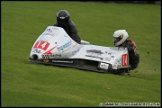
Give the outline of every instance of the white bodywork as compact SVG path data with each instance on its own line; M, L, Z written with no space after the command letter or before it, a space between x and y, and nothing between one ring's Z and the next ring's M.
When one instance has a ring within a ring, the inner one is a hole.
M48 26L45 30L38 38L33 45L30 53L30 57L32 60L33 56L33 55L37 55L37 59L39 60L44 59L54 59L53 62L60 62L56 60L59 59L57 60L66 59L81 59L93 61L99 61L99 68L104 69L108 69L109 65L111 64L113 69L126 68L128 68L129 64L128 52L126 48L110 47L100 46L94 45L90 45L89 42L81 40L86 45L76 43L73 39L72 40L66 32L65 32L63 28L52 26Z

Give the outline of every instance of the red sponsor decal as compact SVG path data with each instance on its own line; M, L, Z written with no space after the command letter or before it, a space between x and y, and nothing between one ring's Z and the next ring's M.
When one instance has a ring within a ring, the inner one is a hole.
M37 42L34 46L34 48L43 49L41 50L46 50L50 44L48 42L41 41Z
M55 49L57 46L54 47L49 50L43 53L46 54L52 54L52 52L51 51Z
M122 57L122 66L128 66L128 54L123 54Z

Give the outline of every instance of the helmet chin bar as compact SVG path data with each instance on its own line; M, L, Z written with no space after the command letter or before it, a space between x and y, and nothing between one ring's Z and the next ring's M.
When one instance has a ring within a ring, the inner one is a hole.
M61 19L58 17L57 16L57 21L60 26L66 26L64 25L68 24L69 18Z

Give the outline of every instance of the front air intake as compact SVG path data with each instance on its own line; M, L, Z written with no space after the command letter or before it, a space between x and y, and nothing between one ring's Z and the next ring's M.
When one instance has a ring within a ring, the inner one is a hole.
M37 60L38 59L38 55L34 54L33 53L32 58L33 60Z

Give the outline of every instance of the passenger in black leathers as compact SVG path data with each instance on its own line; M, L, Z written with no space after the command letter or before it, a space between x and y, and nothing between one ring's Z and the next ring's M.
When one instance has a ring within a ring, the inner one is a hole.
M70 16L68 12L69 11L64 10L60 10L57 14L56 18L57 20L57 22L53 25L55 26L62 27L73 40L80 44L81 42L80 36L78 34L76 27L74 23L70 18Z
M134 41L130 39L128 39L129 36L126 30L118 30L116 31L115 31L113 35L114 41L114 45L118 47L126 47L128 49L129 59L129 63L130 67L129 70L133 70L138 67L139 61L140 63L140 58L139 54L137 50L137 47Z

